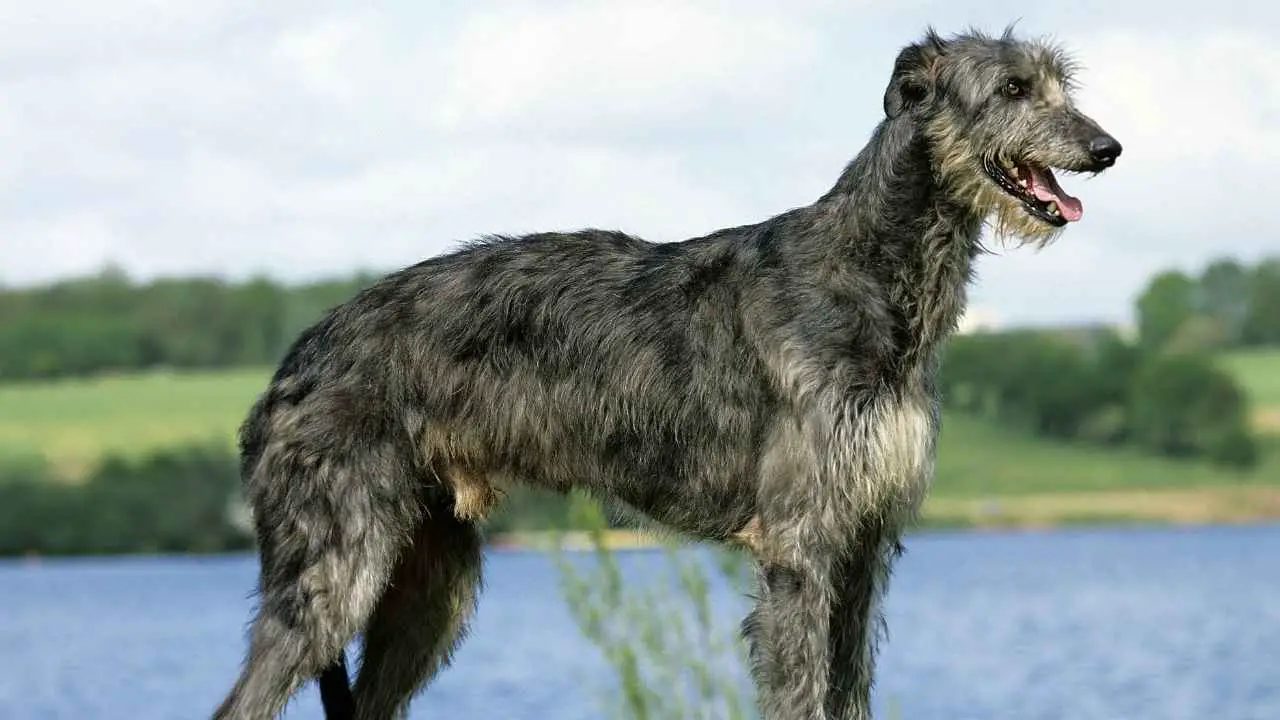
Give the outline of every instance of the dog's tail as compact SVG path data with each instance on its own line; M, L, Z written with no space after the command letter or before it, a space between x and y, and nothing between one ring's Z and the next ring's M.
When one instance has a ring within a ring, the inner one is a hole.
M355 703L349 680L346 662L346 653L344 649L336 661L327 666L321 673L318 680L322 704L326 720L355 720Z

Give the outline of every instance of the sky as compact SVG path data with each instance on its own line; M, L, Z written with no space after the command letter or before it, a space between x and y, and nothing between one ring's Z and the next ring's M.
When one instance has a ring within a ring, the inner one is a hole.
M0 284L26 285L118 267L135 278L212 273L238 279L262 273L287 282L397 269L484 234L604 227L667 242L751 222L812 202L830 187L882 118L882 94L896 53L932 25L945 35L972 26L997 33L1013 21L1022 35L1052 38L1080 61L1078 104L1125 145L1118 166L1100 176L1063 178L1065 188L1084 202L1085 217L1046 250L1010 249L982 259L971 299L974 312L1007 325L1129 320L1133 300L1152 274L1172 267L1194 272L1221 255L1249 262L1280 252L1270 192L1280 151L1280 6L1262 2L991 2L690 0L598 1L370 0L361 4L311 0L45 0L0 2Z

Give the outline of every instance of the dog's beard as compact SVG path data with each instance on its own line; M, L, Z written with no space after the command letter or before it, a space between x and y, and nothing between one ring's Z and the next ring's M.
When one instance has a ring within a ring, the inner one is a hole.
M997 244L1006 247L1019 247L1030 245L1038 249L1043 248L1059 237L1065 227L1051 225L1030 214L1021 200L1013 197L998 187L985 175L978 160L971 160L960 169L953 164L943 179L953 199L963 206L970 208L973 216L984 220Z
M1065 227L1050 225L1030 214L1022 202L995 187L982 188L974 200L974 206L987 220L995 240L1003 246L1016 246L1031 245L1039 249L1043 248L1059 237Z

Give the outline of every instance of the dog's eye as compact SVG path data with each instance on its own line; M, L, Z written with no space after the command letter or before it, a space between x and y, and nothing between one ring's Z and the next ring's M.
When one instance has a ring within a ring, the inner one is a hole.
M1023 82L1017 79L1011 78L1006 81L1003 90L1004 95L1011 98L1016 98L1024 96L1026 92L1026 88Z

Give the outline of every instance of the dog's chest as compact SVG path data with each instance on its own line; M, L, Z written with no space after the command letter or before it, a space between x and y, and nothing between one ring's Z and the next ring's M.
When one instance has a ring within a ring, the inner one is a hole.
M852 479L857 486L851 496L861 507L894 514L900 511L910 512L919 507L927 492L933 476L938 418L933 401L926 392L914 391L899 393L886 393L861 404L860 412L848 416L851 424L843 446L846 469L842 474Z
M913 393L904 398L883 398L877 401L864 421L867 425L867 454L874 466L876 474L885 479L898 478L898 482L911 484L931 473L936 423L930 402L921 394Z

